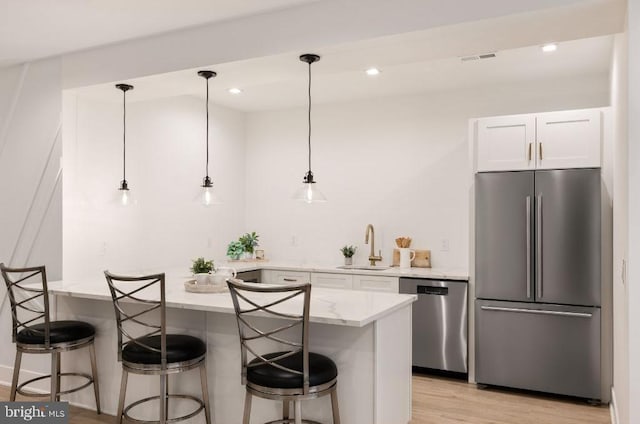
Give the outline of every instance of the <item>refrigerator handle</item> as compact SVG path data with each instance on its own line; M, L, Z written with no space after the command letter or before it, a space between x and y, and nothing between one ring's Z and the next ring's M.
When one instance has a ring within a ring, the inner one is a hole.
M542 299L543 295L543 285L542 270L543 266L542 257L542 196L541 194L537 196L536 207L536 277L536 299Z
M531 196L526 196L526 281L527 299L531 298Z
M543 315L550 315L570 317L588 318L592 318L593 314L589 313L575 312L562 311L544 310L531 309L517 308L499 307L487 306L481 306L481 309L487 311L509 312L520 313L525 313Z

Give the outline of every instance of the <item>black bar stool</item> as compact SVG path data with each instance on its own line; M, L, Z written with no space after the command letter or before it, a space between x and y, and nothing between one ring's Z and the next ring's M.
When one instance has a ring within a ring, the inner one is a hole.
M136 422L171 423L188 419L204 410L206 423L211 424L206 369L206 344L199 338L182 334L166 334L165 273L138 277L118 276L104 271L112 296L118 331L118 360L122 362L122 377L117 416L117 422L122 424L123 418ZM160 376L160 395L135 401L124 408L127 383L129 373ZM202 398L183 394L169 394L167 378L169 374L179 373L196 368L200 369ZM159 419L152 421L139 420L130 416L129 412L132 408L153 400L160 400ZM195 402L199 406L194 411L183 416L173 418L169 418L169 398L176 399L187 399Z
M340 424L337 394L337 367L329 357L308 351L309 339L309 316L311 285L307 284L267 287L257 284L248 284L236 279L227 280L236 313L240 337L242 372L242 383L246 385L246 391L243 424L249 424L252 396L281 401L283 408L283 418L266 424L287 423L319 423L301 418L301 401L331 394L333 424ZM281 352L260 353L255 345L270 340L285 347ZM279 319L286 319L285 323L276 327L265 325L264 316ZM289 418L290 401L294 403L294 419ZM300 314L290 312L291 309L300 310ZM248 352L254 357L250 362Z
M10 396L10 401L15 401L16 393L30 397L41 397L45 395L22 390L26 385L47 378L51 378L50 398L52 402L60 400L60 395L71 393L80 390L93 384L97 413L100 414L100 403L96 362L94 345L95 329L91 324L80 321L50 321L50 313L46 271L44 266L24 268L8 268L2 263L0 269L10 298L12 317L12 340L16 345L16 352ZM20 367L23 353L36 354L51 354L51 374L31 379L18 385ZM92 375L80 373L61 373L61 352L79 349L89 347ZM86 382L78 387L61 391L61 376L73 376L85 378Z

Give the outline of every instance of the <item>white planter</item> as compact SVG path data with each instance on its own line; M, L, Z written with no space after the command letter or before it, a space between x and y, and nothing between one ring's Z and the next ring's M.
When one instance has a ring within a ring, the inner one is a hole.
M209 282L209 278L210 274L208 273L198 273L194 275L196 282L196 284L202 284L202 285L210 283Z

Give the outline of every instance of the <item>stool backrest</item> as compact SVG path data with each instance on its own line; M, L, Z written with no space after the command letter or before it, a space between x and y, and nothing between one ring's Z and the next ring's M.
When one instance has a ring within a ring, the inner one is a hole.
M116 275L104 270L105 275L112 297L117 324L118 348L118 360L122 361L122 349L132 342L150 352L160 353L161 357L161 366L166 368L166 318L165 295L165 273L155 274L136 277ZM161 342L161 349L147 345L142 338L160 334Z
M260 284L246 283L238 279L229 279L227 282L233 302L238 325L240 340L242 369L241 373L242 383L246 384L247 368L266 364L301 376L302 388L305 395L309 390L309 316L311 287L309 283L303 284L280 286L264 286ZM276 357L267 358L259 345L269 340L285 347L286 352ZM303 357L303 368L302 372L282 366L277 361L301 353ZM283 319L287 322L272 322L263 319L268 318ZM257 361L250 363L256 357Z
M12 340L15 344L17 333L22 330L28 328L33 332L44 336L45 347L50 347L50 327L48 291L46 273L44 266L21 268L8 268L1 262L0 269L6 285L11 305L12 319ZM33 329L32 325L44 323L43 329Z

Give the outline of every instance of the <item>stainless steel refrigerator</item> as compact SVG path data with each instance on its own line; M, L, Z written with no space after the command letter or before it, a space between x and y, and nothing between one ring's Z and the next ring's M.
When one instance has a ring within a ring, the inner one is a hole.
M595 399L601 399L600 304L601 300L601 186L599 169L559 170L477 173L475 180L475 272L476 294L475 312L476 346L476 382Z

